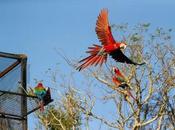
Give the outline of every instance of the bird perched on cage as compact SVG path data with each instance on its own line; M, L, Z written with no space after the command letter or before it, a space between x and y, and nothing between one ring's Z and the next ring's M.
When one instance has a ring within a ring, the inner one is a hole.
M36 87L33 89L35 90L33 90L35 95L39 98L40 102L40 110L43 111L44 111L44 97L46 96L47 92L46 88L44 87L42 83L38 83Z
M122 91L126 99L129 99L127 98L131 97L135 100L136 100L134 96L132 95L130 91L131 91L131 88L129 84L128 85L128 80L124 74L120 72L120 70L116 67L112 67L112 72L113 70L114 76L112 78L113 83L115 84L117 88L121 88L124 90Z
M119 42L114 39L111 31L111 27L108 20L108 10L106 9L102 9L98 17L95 30L98 38L102 45L102 46L94 44L93 46L88 48L89 50L85 52L90 54L90 56L86 57L78 62L82 64L75 69L79 70L79 71L89 66L93 65L97 66L98 65L102 66L103 63L107 61L107 56L109 55L117 62L125 63L129 64L138 65L142 65L146 63L142 63L140 64L133 61L123 54L122 49L125 49L127 45L126 44L125 42Z

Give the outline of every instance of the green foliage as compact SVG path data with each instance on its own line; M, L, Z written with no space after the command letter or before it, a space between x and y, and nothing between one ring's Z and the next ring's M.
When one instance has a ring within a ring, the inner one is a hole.
M50 130L70 130L78 128L81 124L81 118L80 111L78 105L78 103L75 98L74 92L70 90L62 97L61 102L60 104L53 105L49 105L43 114L38 112L37 114L40 121L45 127L46 128Z

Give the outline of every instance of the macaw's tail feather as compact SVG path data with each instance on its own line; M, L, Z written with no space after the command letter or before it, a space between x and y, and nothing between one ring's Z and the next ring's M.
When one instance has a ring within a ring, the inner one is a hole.
M80 71L85 68L92 65L98 66L97 65L103 66L102 65L105 61L106 63L107 58L107 54L106 54L101 46L97 45L94 44L93 46L88 48L89 50L85 52L90 54L91 55L79 61L79 63L83 63L81 65L76 68L76 69Z
M125 84L121 84L117 87L123 88L124 89L126 93L124 93L128 96L134 98L132 99L136 101L136 99L132 94L130 91L130 86L128 84L124 83Z
M116 77L117 76L113 76L112 79L113 83L117 86L115 87L120 87L121 83Z
M93 45L92 47L88 47L89 50L85 52L87 53L90 53L92 55L96 54L100 51L102 47L98 45L94 44Z
M142 63L138 63L135 65L143 65L147 63L144 62Z
M136 99L129 90L127 90L128 96L132 97L134 101L135 100L136 102Z
M42 101L40 101L40 111L43 112L44 110L44 102Z

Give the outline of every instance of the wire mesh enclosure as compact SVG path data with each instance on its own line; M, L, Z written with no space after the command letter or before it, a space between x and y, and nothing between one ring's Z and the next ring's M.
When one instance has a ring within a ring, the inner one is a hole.
M22 54L12 54L1 52L0 53L0 130L27 130L27 115L40 108L39 107L38 104L39 100L36 96L28 95L27 92L26 82L27 74L27 56ZM44 104L46 105L52 101L50 97L49 96L49 101L48 101Z

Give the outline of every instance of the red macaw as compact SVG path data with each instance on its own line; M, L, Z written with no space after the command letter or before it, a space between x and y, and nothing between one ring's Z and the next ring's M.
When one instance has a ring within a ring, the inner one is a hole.
M40 105L41 109L39 110L44 111L44 97L45 97L47 92L45 87L44 87L42 83L38 83L36 87L34 89L34 94L38 97L40 101Z
M102 46L94 44L93 46L88 48L89 50L85 52L90 54L91 55L79 61L79 63L83 63L81 65L77 67L77 71L78 69L79 71L89 66L93 65L97 66L98 65L102 66L103 63L107 61L107 59L108 53L115 61L129 64L140 65L145 64L143 63L139 64L134 62L124 55L121 49L125 49L126 47L126 43L122 42L117 42L113 37L109 23L108 18L108 11L107 9L103 9L100 13L97 20L95 30L98 38L102 45Z
M127 82L127 79L126 78L120 71L117 67L114 67L112 68L115 75L112 77L112 79L114 83L117 87L120 87L124 89L124 93L126 97L128 96L134 98L132 99L136 100L134 96L131 94L130 89L131 89Z

